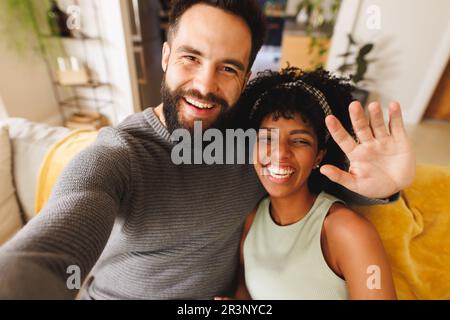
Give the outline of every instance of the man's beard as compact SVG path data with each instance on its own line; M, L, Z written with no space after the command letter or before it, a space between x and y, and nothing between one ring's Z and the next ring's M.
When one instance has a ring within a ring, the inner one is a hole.
M186 96L198 99L208 103L214 104L216 108L220 108L220 112L215 121L206 127L204 123L202 129L205 130L209 128L215 128L223 131L226 128L231 116L231 108L225 100L211 93L205 96L204 96L196 90L184 90L180 88L173 91L171 91L167 85L164 77L162 82L161 93L163 105L163 112L167 128L170 134L172 134L174 130L182 128L186 129L193 133L194 127L194 123L185 123L179 110L180 101ZM202 121L201 119L193 121Z

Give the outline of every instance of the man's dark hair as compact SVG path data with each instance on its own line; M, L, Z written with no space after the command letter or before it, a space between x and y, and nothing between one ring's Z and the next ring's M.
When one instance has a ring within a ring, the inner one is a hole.
M285 83L290 83L300 80L322 92L332 110L333 115L337 117L347 131L354 136L348 111L349 104L354 100L351 93L352 87L346 79L336 77L324 70L320 69L309 72L304 72L297 68L289 67L280 72L266 71L259 73L257 78L253 79L248 85L236 107L236 114L232 116L236 122L235 126L245 129L252 128L258 129L265 118L271 116L275 121L279 118L293 119L298 113L306 123L312 127L317 137L319 150L323 149L327 151L321 164L332 164L344 170L348 170L348 160L340 148L331 137L326 141L327 129L325 123L325 114L317 99L301 87L297 87L288 89L278 86ZM331 182L317 170L313 170L308 182L311 191L317 193L323 190L331 193ZM255 102L264 94L256 110L253 109Z
M264 43L266 32L266 23L265 16L257 0L173 0L171 3L171 10L169 18L169 35L168 37L170 40L177 31L178 24L181 17L188 9L197 4L205 4L222 10L237 16L244 20L251 32L252 40L252 45L248 71L250 70L259 51Z

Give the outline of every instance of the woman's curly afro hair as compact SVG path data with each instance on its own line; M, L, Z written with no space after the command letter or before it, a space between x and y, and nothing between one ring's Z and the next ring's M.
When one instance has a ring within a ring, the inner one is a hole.
M308 92L300 87L290 88L276 87L282 84L301 80L305 83L317 89L323 93L333 113L340 121L346 130L354 136L348 112L348 106L353 100L351 92L353 87L348 83L348 79L339 78L322 69L309 72L304 72L294 67L288 67L280 72L266 71L259 73L256 78L250 81L235 109L234 117L234 128L247 129L251 128L258 129L261 123L266 117L271 116L276 120L281 117L291 120L295 114L299 114L305 122L312 127L318 140L319 150L326 150L326 154L321 164L331 164L344 170L348 170L348 161L345 155L331 137L326 141L327 129L325 123L325 115L317 99ZM317 170L313 171L308 181L311 192L329 191L330 181ZM256 102L261 96L262 98L257 109L252 110Z

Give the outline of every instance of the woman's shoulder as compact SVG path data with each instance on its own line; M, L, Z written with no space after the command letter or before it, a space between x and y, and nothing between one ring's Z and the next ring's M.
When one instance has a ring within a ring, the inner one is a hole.
M362 242L375 236L378 237L378 233L372 223L362 215L353 210L342 203L336 202L331 207L324 221L323 228L323 232L326 233L327 238L336 243L339 243L345 246L348 245L352 245L355 241Z
M365 217L341 203L337 202L332 205L323 223L323 231L330 243L333 243L335 247L347 252L352 251L358 251L367 249L368 244L379 241L379 236L377 231L371 222Z

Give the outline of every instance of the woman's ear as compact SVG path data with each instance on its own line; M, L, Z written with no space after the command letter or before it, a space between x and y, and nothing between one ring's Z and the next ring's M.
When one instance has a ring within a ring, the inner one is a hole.
M169 44L168 42L164 42L162 50L162 68L164 72L164 74L167 70L167 66L168 66L171 49Z
M320 165L324 158L327 152L325 149L321 149L323 150L319 150L318 155L317 153L315 165Z

